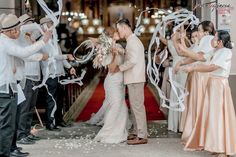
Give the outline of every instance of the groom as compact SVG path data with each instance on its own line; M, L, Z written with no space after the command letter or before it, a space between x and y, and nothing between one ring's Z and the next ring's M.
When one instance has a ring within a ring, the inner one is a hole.
M148 142L147 137L147 124L145 108L144 103L144 94L145 72L145 63L144 48L142 43L136 35L132 32L130 24L127 19L122 19L117 22L117 28L120 38L125 38L127 42L125 53L125 60L123 64L119 66L115 64L111 64L109 68L111 73L115 73L120 71L124 73L124 84L128 86L128 91L131 108L131 114L132 112L131 118L133 125L133 133L129 135L128 139L127 144L132 145L141 144L145 144ZM119 51L114 48L113 51Z

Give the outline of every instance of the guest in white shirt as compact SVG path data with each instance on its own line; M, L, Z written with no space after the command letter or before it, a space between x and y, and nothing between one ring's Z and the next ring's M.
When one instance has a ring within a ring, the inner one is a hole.
M0 79L0 106L1 104L0 111L0 156L10 156L10 149L12 142L15 129L16 116L17 102L17 83L16 78L13 71L14 67L14 57L24 58L29 56L35 53L43 47L48 41L51 37L52 34L49 31L44 34L43 40L37 42L30 46L22 47L17 44L15 40L19 37L20 31L20 20L14 15L10 14L5 17L1 23L2 25L2 33L0 36L1 47L0 48L0 74L1 72Z
M19 74L24 75L19 79L22 80L24 88L23 91L26 98L26 100L22 102L22 103L18 105L19 111L18 115L19 114L17 130L17 143L20 144L34 144L35 140L39 140L39 138L34 135L30 134L31 129L31 125L36 104L38 92L38 89L33 90L32 88L36 85L38 85L40 80L41 76L40 64L39 61L48 59L48 55L47 54L43 54L38 52L39 53L34 54L29 57L22 60L18 58L16 61L21 64L17 66L16 74ZM32 37L33 32L25 32L25 31L21 29L22 30L20 36L18 40L18 44L22 46L26 46L31 45L36 41ZM23 15L19 17L19 19L24 27L26 25L28 24L32 24L34 20L33 18L26 14Z
M49 92L52 96L48 94L46 98L46 114L47 118L46 127L47 130L56 131L60 131L60 129L56 127L58 126L65 127L67 126L65 122L63 120L62 110L63 106L62 102L57 101L59 92L62 92L59 90L63 87L58 83L60 75L61 76L65 76L65 72L64 67L68 69L69 69L70 74L75 74L75 69L68 63L67 59L70 60L74 60L73 56L69 54L65 55L63 55L60 48L57 43L56 47L53 42L53 40L51 40L42 50L42 52L48 54L50 59L46 61L42 61L42 71L43 77L45 77L49 76L49 79L48 77L46 83ZM43 29L47 30L54 26L51 19L45 17L40 20L40 23ZM57 38L58 37L54 34L53 38ZM56 103L54 101L55 99ZM47 73L48 70L48 75Z

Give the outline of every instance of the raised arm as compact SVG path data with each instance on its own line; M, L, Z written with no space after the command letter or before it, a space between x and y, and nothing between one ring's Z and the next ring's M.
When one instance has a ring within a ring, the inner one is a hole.
M26 58L23 58L24 61L31 62L37 62L43 60L47 60L48 58L48 54L39 53L35 53L37 54L34 54Z
M198 72L212 72L220 68L219 66L213 64L209 65L199 64L200 65L196 65L187 67L183 67L180 69L186 72L193 72L191 71Z
M189 49L185 47L181 44L178 45L183 54L183 56L188 57L194 60L199 61L206 61L205 56L204 58L204 54L205 53L201 52L196 53Z
M10 46L6 49L6 53L8 53L10 55L21 58L25 58L30 56L34 54L38 51L45 46L45 44L49 41L50 37L51 39L52 33L49 31L45 33L43 39L31 45L26 47L22 47L16 44L14 46Z
M179 42L175 39L173 39L173 44L175 48L177 53L179 56L183 56L183 54L178 45L179 45Z
M183 59L176 64L180 63L180 66L187 65L185 64L190 64L196 62L196 60L194 60L191 58L185 58Z
M186 43L185 39L186 41L186 31L182 28L184 27L181 27L180 38L181 39L177 39L175 34L174 36L173 34L172 39L173 43L177 53L179 56L184 56L184 54L180 48L179 46L181 43L183 47L186 48L187 48Z
M185 58L181 60L177 62L177 63L174 68L174 72L177 73L180 69L180 67L184 65L189 64L196 62L196 61L190 58Z
M168 42L166 38L160 35L160 37L159 37L162 43L167 46L168 44Z

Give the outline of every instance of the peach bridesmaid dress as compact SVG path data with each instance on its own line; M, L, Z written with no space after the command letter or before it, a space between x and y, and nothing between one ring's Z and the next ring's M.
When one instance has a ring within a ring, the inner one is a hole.
M185 104L186 110L182 113L180 127L180 131L182 131L182 134L181 141L184 145L185 144L190 136L194 127L196 121L196 117L199 115L200 109L202 105L202 101L206 87L206 86L208 79L209 74L207 73L194 72L189 74L188 79L186 85L186 87L189 93L185 100ZM205 62L199 62L193 64L207 64L209 61L213 51L214 51L214 47L211 46L211 42L214 37L215 36L210 35L206 35L201 39L199 44L198 47L194 48L193 51L196 52L202 52L206 54L205 57L207 61Z
M213 58L210 63L219 66L220 68L210 73L203 101L203 105L202 105L193 130L192 133L185 146L185 150L198 150L203 149L210 152L219 153L223 153L227 155L232 155L236 154L236 117L230 89L228 81L228 77L230 72L231 64L232 53L230 49L225 48L221 48L215 52Z

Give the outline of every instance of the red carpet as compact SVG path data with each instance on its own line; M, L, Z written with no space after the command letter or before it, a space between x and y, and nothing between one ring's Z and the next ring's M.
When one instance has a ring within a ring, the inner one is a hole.
M104 99L105 95L103 84L103 81L100 81L100 82L96 88L92 96L83 110L77 119L77 121L84 121L88 120L91 116L92 113L96 113L99 109L101 106ZM149 89L149 88L145 86L145 104L147 116L148 121L149 120L165 120L165 117L162 111L160 111L158 101L157 103L153 95Z

